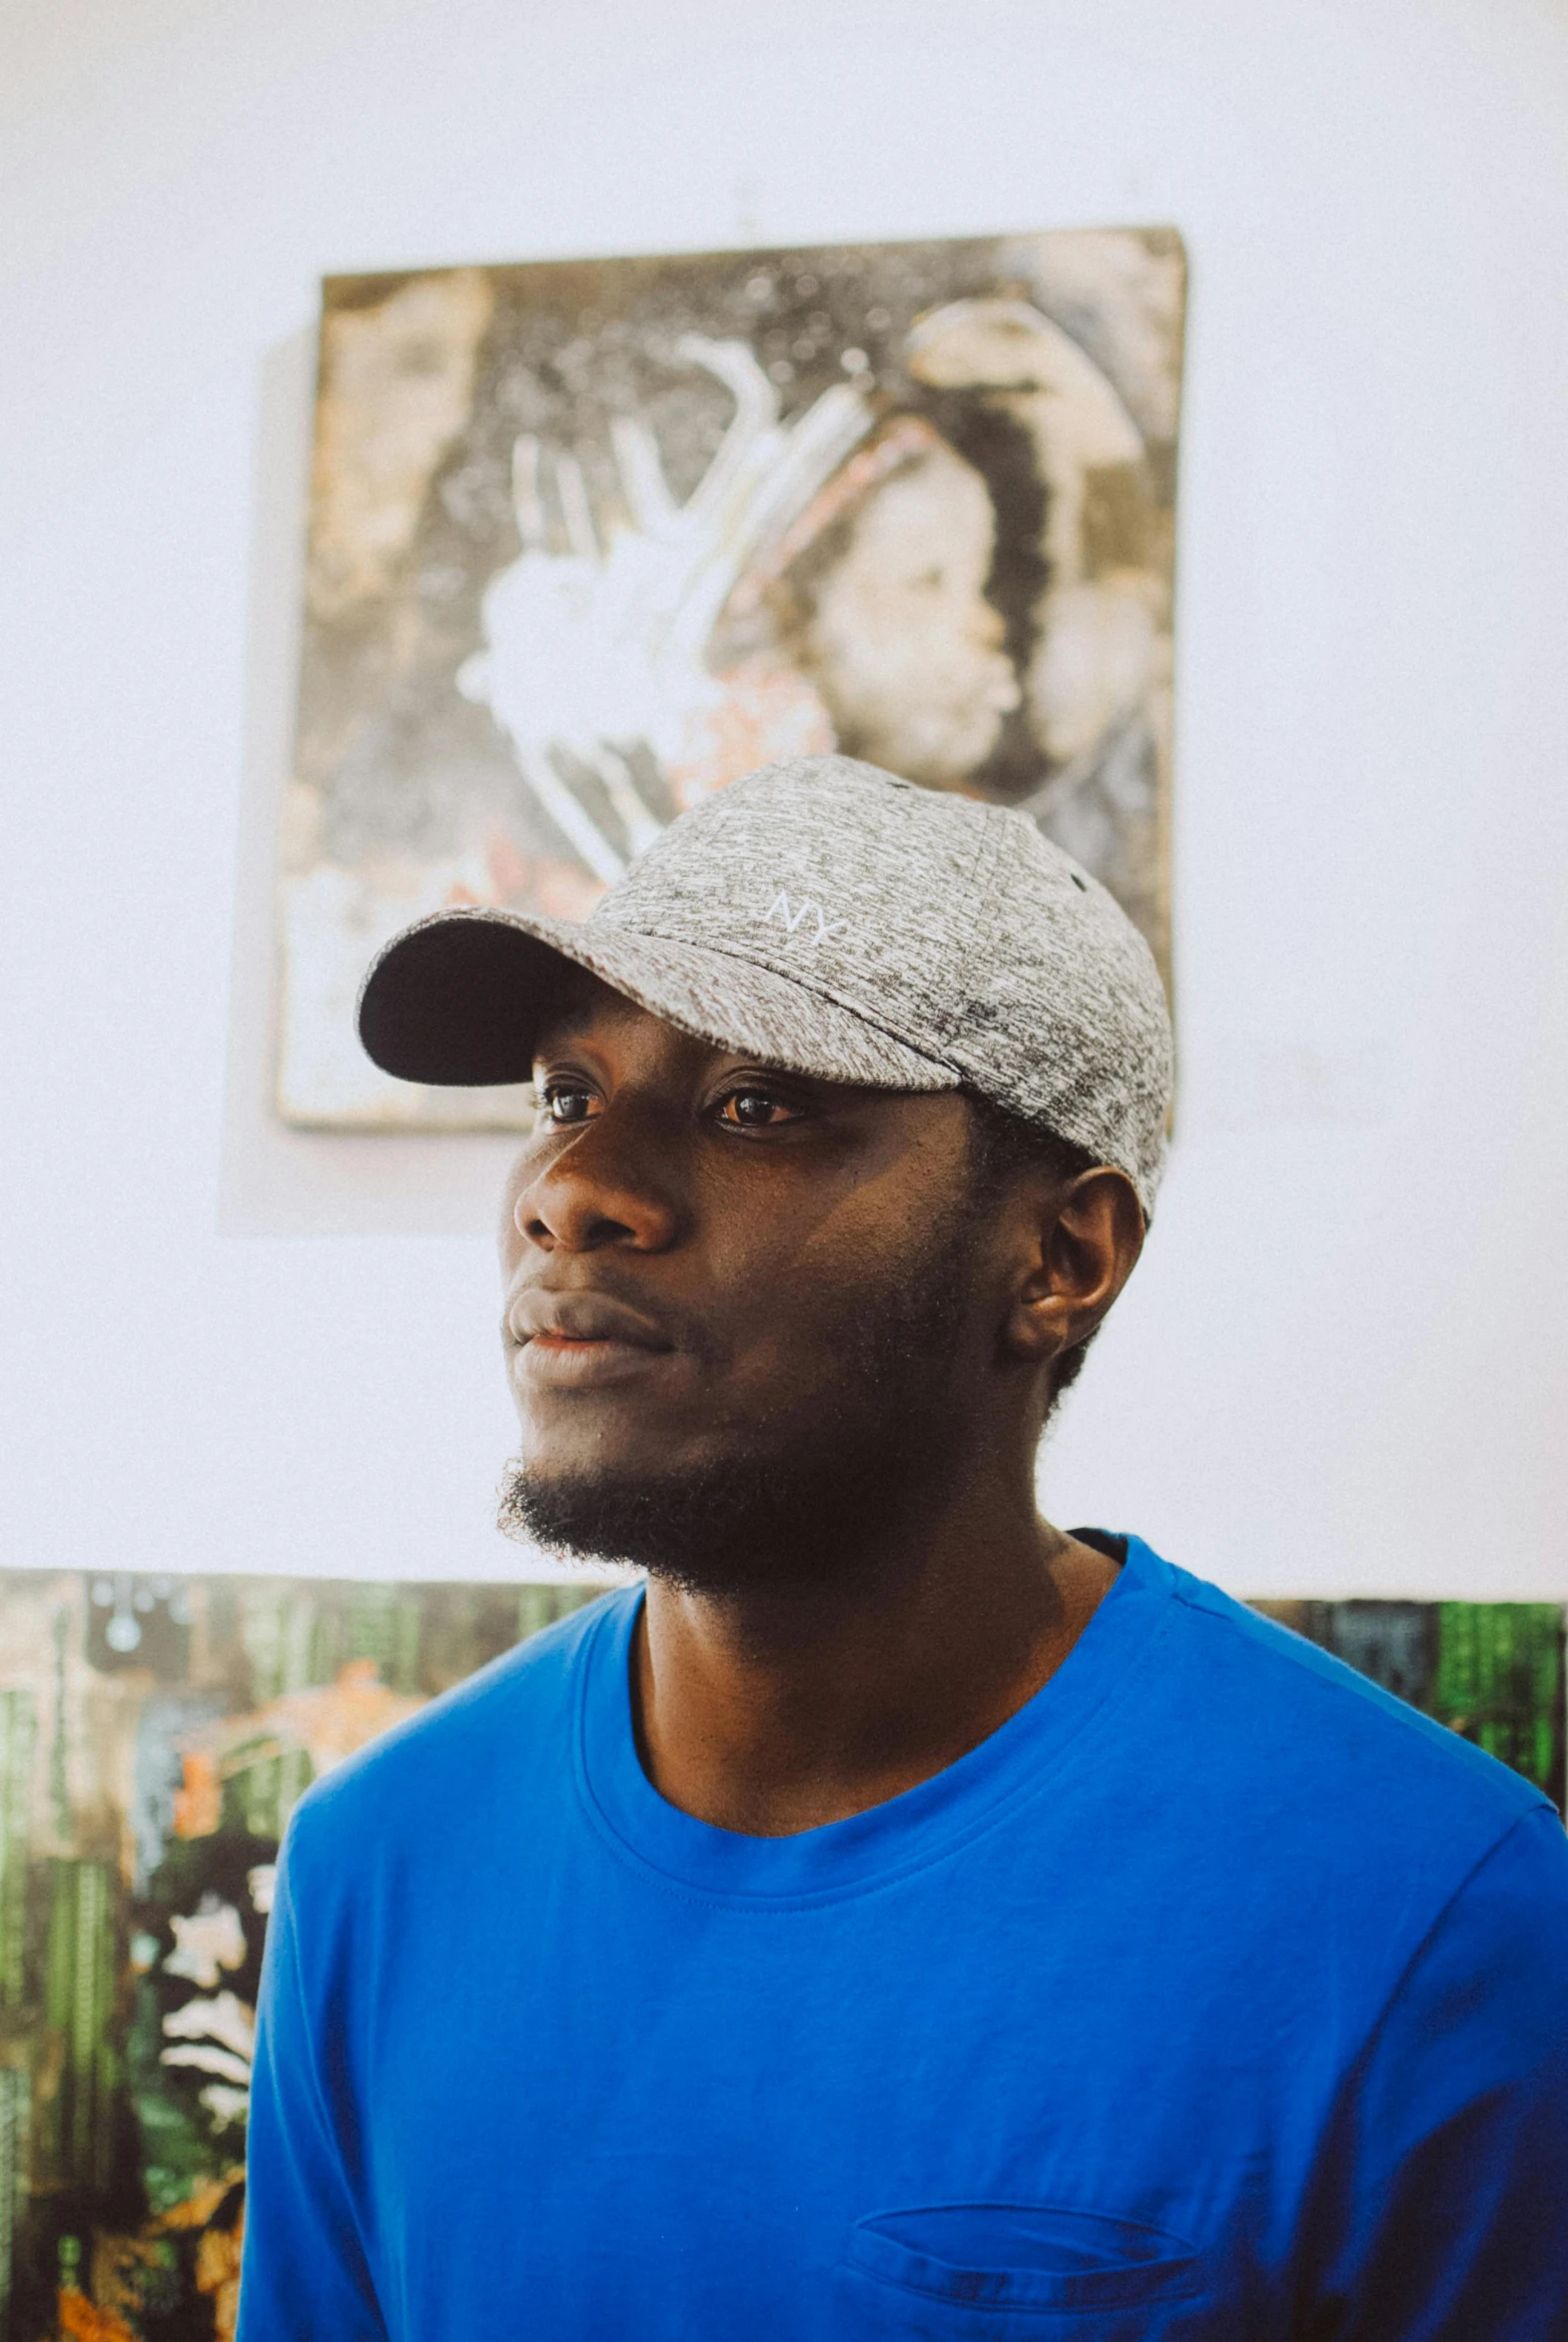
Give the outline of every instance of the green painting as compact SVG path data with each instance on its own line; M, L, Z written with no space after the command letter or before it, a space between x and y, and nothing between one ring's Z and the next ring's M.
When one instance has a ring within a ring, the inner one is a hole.
M1564 1610L1552 1603L1361 1601L1259 1602L1256 1607L1321 1646L1535 1783L1565 1810L1564 1699Z
M0 1572L0 2342L221 2342L234 2334L244 2207L245 2130L261 1959L280 1841L290 1810L312 1780L507 1648L597 1594L594 1584L433 1585ZM1551 1604L1300 1603L1260 1605L1563 1799L1563 1611Z
M312 1780L434 1696L600 1590L596 1585L375 1585L323 1581L144 1578L19 1572L0 1574L0 2337L9 2342L221 2342L235 2332L244 2195L244 2142L261 1959L280 1840L291 1808Z

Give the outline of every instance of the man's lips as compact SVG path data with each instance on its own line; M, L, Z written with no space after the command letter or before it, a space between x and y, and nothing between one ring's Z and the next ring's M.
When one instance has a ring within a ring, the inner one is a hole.
M648 1371L675 1353L676 1345L643 1314L605 1294L593 1292L553 1292L535 1288L517 1295L507 1309L506 1330L515 1348L511 1363L512 1373L526 1385L536 1387L594 1387Z

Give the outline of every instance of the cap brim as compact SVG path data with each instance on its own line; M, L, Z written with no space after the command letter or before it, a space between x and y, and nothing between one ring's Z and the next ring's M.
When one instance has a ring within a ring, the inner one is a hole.
M960 1086L958 1069L924 1055L817 992L734 955L613 926L606 921L569 922L485 909L438 912L394 937L373 964L362 991L358 1016L362 1044L378 1067L401 1079L424 1085L478 1087L526 1082L531 1076L537 1036L579 968L659 1018L714 1047L742 1052L783 1070L874 1088L937 1091Z

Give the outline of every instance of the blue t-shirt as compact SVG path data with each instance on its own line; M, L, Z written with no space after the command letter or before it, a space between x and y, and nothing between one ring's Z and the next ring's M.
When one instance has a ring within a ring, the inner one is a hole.
M503 1659L313 1789L292 1823L272 1927L252 2114L241 2342L822 2342L915 2335L942 2342L1560 2342L1568 2332L1568 1840L1536 1790L1344 1668L1131 1541L1119 1578L1059 1674L989 1740L937 1777L861 1816L785 1839L755 1839L709 1827L663 1802L638 1765L627 1668L639 1592L616 1593Z

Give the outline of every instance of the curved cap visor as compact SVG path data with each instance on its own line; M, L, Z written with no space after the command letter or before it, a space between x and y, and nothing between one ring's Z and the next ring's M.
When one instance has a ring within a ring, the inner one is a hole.
M362 990L358 1017L361 1041L376 1065L399 1079L424 1085L482 1087L529 1081L538 1033L569 987L572 969L583 969L652 1014L711 1046L748 1053L781 1070L875 1088L936 1091L960 1087L959 1070L915 1050L813 990L736 955L600 922L568 923L481 908L438 913L395 936L374 963Z

